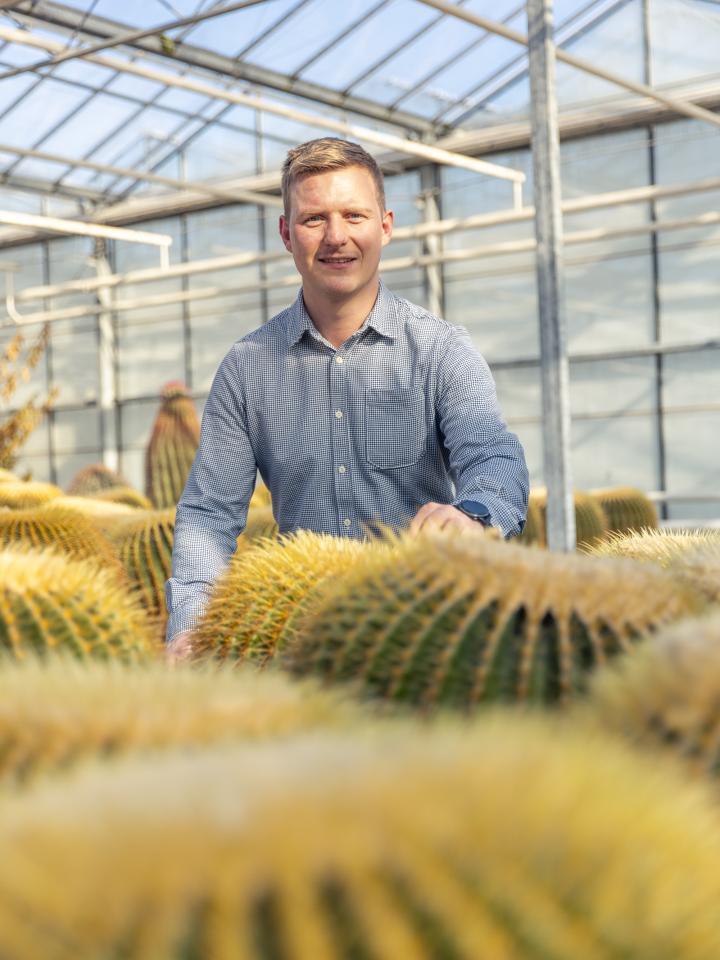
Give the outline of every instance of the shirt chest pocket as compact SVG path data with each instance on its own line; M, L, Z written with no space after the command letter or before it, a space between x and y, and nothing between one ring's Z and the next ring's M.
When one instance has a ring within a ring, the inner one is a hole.
M426 432L424 395L420 392L410 389L391 390L367 389L365 399L366 460L371 464L381 469L390 469L410 466L419 460L425 447Z

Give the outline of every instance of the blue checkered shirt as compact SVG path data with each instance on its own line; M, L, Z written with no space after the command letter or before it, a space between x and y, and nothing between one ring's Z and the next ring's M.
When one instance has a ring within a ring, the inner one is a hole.
M204 410L200 447L177 510L172 576L166 590L169 613L168 638L196 624L213 583L226 566L246 521L248 506L258 471L271 492L274 515L282 533L302 529L361 539L378 521L393 528L404 528L423 504L479 500L489 508L492 523L508 537L521 531L527 510L528 476L521 444L501 420L492 373L465 331L392 294L381 283L377 301L362 327L337 350L313 326L300 292L294 304L234 344L219 367Z

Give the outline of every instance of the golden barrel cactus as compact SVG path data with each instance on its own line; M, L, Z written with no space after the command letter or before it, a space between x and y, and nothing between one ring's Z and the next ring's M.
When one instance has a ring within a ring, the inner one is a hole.
M8 481L0 484L0 509L4 507L17 510L31 508L40 506L52 499L63 495L63 491L53 484L37 482Z
M53 551L9 550L0 551L0 655L23 659L33 655L46 655L56 651L72 654L82 659L93 657L104 659L118 658L130 662L147 658L153 652L153 643L144 612L112 570L105 569L94 562L75 560Z
M276 540L261 540L238 552L217 584L201 622L196 629L193 641L193 650L198 658L210 656L219 660L250 660L262 666L273 657L282 641L288 619L307 604L312 591L327 577L338 578L351 569L361 555L371 548L356 541L306 532L301 532Z
M611 535L605 540L587 548L586 552L592 555L636 560L644 562L652 562L666 568L672 565L675 561L682 562L683 556L707 545L720 544L720 532L715 531L677 530L649 530Z
M171 572L175 516L175 508L165 510L137 512L136 519L124 521L115 531L115 542L126 573L138 591L144 607L161 626L166 622L167 616L165 601L165 583Z
M644 492L636 488L621 486L595 489L590 493L600 505L607 520L607 528L610 533L624 533L632 531L639 531L658 527L658 518L657 511L653 503Z
M67 491L70 496L86 496L104 490L124 486L126 482L122 476L115 471L101 463L94 463L88 465L77 472L70 483Z
M184 384L174 381L164 385L161 396L161 404L152 431L146 454L146 493L157 509L173 508L181 496L197 450L200 434L200 422L193 400Z
M592 544L599 540L604 539L608 532L607 519L602 508L596 499L588 493L580 490L573 493L577 543L579 547ZM546 533L547 493L545 488L537 488L530 491L529 506L529 513L538 509L540 517L539 525L543 535L537 538L537 542L546 543Z
M466 709L485 701L565 702L585 687L588 673L663 624L700 609L704 603L696 592L653 567L560 554L478 538L455 538L437 535L399 541L390 555L368 553L340 581L323 584L285 651L284 662L296 675L316 675L328 681L353 681L361 694L423 707L448 706Z
M629 755L620 744L506 716L498 723L470 729L382 729L368 735L308 735L250 747L210 748L195 754L169 752L93 766L4 799L0 830L0 954L4 960L69 960L73 958L272 960L340 960L372 958L387 960L609 960L715 960L720 954L720 829L716 810L703 790L646 758Z
M86 495L91 499L100 501L120 504L143 510L149 510L153 508L151 501L140 492L128 486L115 487Z

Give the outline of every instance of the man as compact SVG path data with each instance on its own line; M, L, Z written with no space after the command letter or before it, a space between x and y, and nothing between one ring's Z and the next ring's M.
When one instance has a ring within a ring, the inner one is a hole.
M302 278L302 289L293 305L233 345L218 370L205 409L199 450L177 511L172 577L167 583L169 649L178 656L187 652L189 632L198 619L212 583L227 564L245 523L257 470L271 491L274 513L281 532L305 529L359 539L376 522L416 532L433 528L479 529L479 525L498 526L506 537L521 532L527 510L528 478L521 444L502 422L490 371L464 331L391 294L378 278L381 250L391 239L394 213L385 209L383 177L373 158L356 144L324 137L291 149L283 168L280 234Z

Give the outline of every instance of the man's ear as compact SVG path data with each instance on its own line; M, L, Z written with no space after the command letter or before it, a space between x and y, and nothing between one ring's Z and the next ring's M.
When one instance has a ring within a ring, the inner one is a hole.
M284 245L288 251L292 253L289 224L287 219L284 214L279 216L279 232Z
M392 235L394 220L394 213L392 210L388 210L383 214L382 223L382 229L383 233L382 244L384 246L390 242Z

